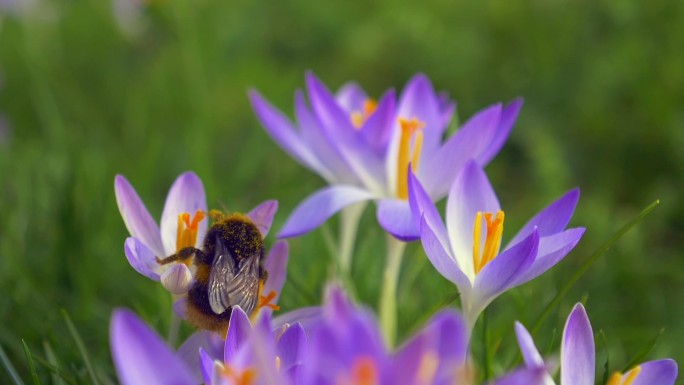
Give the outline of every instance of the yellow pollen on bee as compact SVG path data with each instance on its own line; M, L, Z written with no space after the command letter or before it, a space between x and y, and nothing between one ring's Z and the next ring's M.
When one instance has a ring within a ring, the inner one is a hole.
M199 223L205 218L205 213L198 209L191 220L190 213L182 213L178 215L177 233L176 252L178 252L184 248L189 247L195 247L197 236Z
M631 385L636 379L641 371L641 366L636 366L625 374L623 374L620 372L616 372L611 376L606 385Z
M433 383L438 368L439 362L439 358L438 354L432 351L428 351L423 354L420 361L417 374L417 384L422 385L427 385Z
M352 384L357 385L375 385L379 384L379 376L377 367L373 359L369 357L361 357L353 363L352 372Z
M353 126L357 129L361 129L362 127L370 117L374 113L377 108L377 103L373 98L369 98L364 101L361 111L356 110L351 113L350 119Z
M399 199L408 200L408 178L407 169L410 162L413 172L418 168L423 141L423 133L422 129L426 124L416 118L408 119L399 118L401 132L397 162L397 196Z
M230 381L235 385L253 385L257 374L254 369L248 368L242 371L231 367L230 365L223 365L220 370L220 375L224 378Z
M490 262L497 256L500 247L503 231L503 227L505 216L503 211L499 210L493 220L493 213L477 212L474 222L473 241L473 263L475 274L477 274ZM482 251L480 250L482 233L482 222L483 216L486 222L486 235L484 247Z

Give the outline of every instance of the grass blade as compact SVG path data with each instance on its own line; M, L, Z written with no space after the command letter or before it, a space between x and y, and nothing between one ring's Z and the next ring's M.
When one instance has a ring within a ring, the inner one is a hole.
M634 367L643 361L646 357L653 349L656 345L663 333L665 329L661 329L651 341L642 348L642 350L637 353L633 358L626 366L623 370L623 372L627 372L630 369Z
M92 382L95 385L99 385L99 382L92 365L89 355L81 338L78 332L66 311L63 308L61 312L64 318L70 333L75 342L83 360Z
M532 335L536 334L543 323L553 310L581 277L585 274L594 263L599 258L609 250L613 244L619 240L623 236L632 228L641 221L659 205L660 201L656 200L648 206L637 216L621 228L607 241L596 250L580 267L577 271L563 287L559 291L549 304L545 308L538 318L536 323L531 330Z
M48 367L37 357L34 357L37 361L47 367L52 372L52 385L64 385L65 378L60 372L60 364L58 359L52 348L48 342L44 340L44 350L46 355L47 361L53 368Z
M15 385L25 385L19 376L16 370L7 356L1 345L0 347L0 360L5 368L10 377Z
M37 373L36 370L35 366L34 361L27 345L23 339L22 340L23 348L29 367L34 385L40 385L41 383Z

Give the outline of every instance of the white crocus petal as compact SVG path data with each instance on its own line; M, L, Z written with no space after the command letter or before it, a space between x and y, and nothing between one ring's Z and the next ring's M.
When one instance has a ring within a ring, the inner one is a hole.
M177 239L178 223L178 216L183 213L188 213L192 219L197 211L207 212L207 206L205 192L202 182L196 174L192 172L187 172L180 175L174 183L168 193L161 219L161 237L163 241L166 256L172 255L178 251L176 243ZM207 231L207 218L199 222L197 230L197 236L194 247L201 247L205 235Z
M181 263L177 263L165 270L161 277L161 282L165 289L169 291L170 293L179 295L187 293L190 289L193 281L192 274L187 266Z

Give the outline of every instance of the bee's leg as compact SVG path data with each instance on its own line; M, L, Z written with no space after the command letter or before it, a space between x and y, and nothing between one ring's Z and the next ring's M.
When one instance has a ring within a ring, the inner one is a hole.
M193 247L187 247L182 249L177 253L163 259L156 257L157 264L163 265L168 264L174 262L181 262L186 263L188 259L189 259L196 255L201 257L203 254L201 250Z

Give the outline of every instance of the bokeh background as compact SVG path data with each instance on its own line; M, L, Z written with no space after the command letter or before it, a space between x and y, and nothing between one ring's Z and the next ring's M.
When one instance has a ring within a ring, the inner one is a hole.
M286 112L292 111L294 89L303 87L305 70L312 70L334 90L350 79L358 81L375 97L391 86L399 90L416 71L429 75L436 89L448 91L457 102L460 121L489 104L523 95L526 103L508 143L487 170L508 214L504 241L536 211L572 187L579 186L583 194L571 225L589 228L578 248L549 273L497 299L488 312L488 345L495 373L510 367L517 351L512 332L514 319L532 326L545 306L587 258L621 226L658 198L661 205L595 263L544 323L535 340L544 352L556 349L568 310L578 301L585 301L597 338L599 380L608 361L611 370L624 368L634 357L684 359L684 199L684 1L424 1L383 0L342 2L215 0L79 0L1 0L0 5L0 295L0 345L26 381L30 379L21 339L34 355L58 364L73 378L87 384L86 366L61 314L63 308L77 327L96 372L104 378L115 378L109 357L108 324L112 308L131 307L163 335L169 329L170 299L164 289L131 270L122 251L127 233L114 202L113 178L119 172L132 182L154 216L160 217L167 189L179 173L193 169L204 181L210 206L244 212L267 198L281 201L274 227L276 231L297 203L324 183L281 151L256 122L245 94L253 86ZM457 306L455 288L434 271L417 243L408 247L399 290L400 334L406 337L440 305ZM334 220L324 228L292 241L289 274L281 302L285 310L319 303L332 258L324 245L324 231L336 233ZM360 301L377 306L385 238L369 208L364 214L353 269ZM43 382L48 384L50 371L36 363ZM6 371L0 371L0 383L9 382Z

